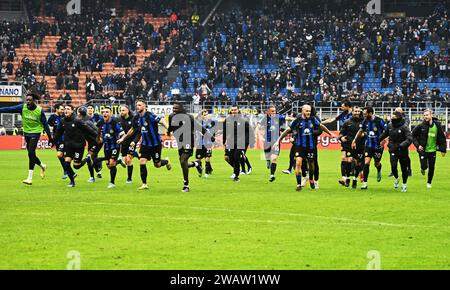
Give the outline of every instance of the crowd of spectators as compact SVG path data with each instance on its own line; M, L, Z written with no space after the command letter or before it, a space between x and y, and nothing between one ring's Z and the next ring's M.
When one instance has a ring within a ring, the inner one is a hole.
M190 78L194 82L193 86L196 93L201 83L206 83L211 90L215 87L240 88L235 100L272 102L277 101L291 102L297 100L311 100L321 104L327 104L349 98L366 102L377 102L381 100L395 104L403 104L415 101L432 101L448 102L449 95L440 91L438 87L418 86L423 82L449 82L450 74L449 42L450 36L450 26L447 7L438 6L432 15L424 18L386 18L368 15L363 9L324 10L313 15L305 14L304 5L295 1L267 1L258 9L236 9L226 13L215 15L207 26L206 49L202 39L189 39L179 48L178 63L192 69L181 73L181 94L177 97L182 99ZM226 100L230 98L224 89L217 95L201 96L202 100ZM189 73L196 73L197 68L205 68L206 76L201 79L191 77ZM390 91L369 89L363 84L368 81L376 82L382 90L389 87ZM245 65L257 65L259 69L251 74L244 69ZM332 47L321 55L317 48L325 48L328 42ZM264 69L269 64L275 65L276 69ZM433 45L434 50L425 51L427 46Z
M178 33L179 25L184 28L193 26L189 15L197 15L199 11L192 11L198 6L200 10L205 10L212 0L204 0L194 5L182 0L170 1L93 1L83 2L83 13L69 16L64 12L66 1L26 1L29 15L37 15L54 16L55 23L40 22L37 18L31 17L30 22L11 22L3 21L0 25L0 48L1 80L7 80L10 75L17 81L22 81L27 89L43 95L44 99L48 98L48 88L45 76L56 76L56 90L79 90L80 72L89 72L93 75L102 71L105 63L113 63L115 68L127 68L126 73L114 73L103 78L99 75L95 77L88 76L86 80L87 99L108 97L109 91L119 90L127 94L131 94L131 98L142 97L157 99L167 80L166 66L171 49L169 38L174 38L176 45L180 42L180 36L187 32ZM13 62L16 57L15 49L26 43L33 48L39 49L46 35L60 36L55 53L49 53L44 60L37 60L24 55L18 67L14 69ZM121 18L127 9L133 9L140 12L149 12L155 17L168 17L169 20L160 27L155 27L141 16ZM138 68L137 53L139 49L151 53ZM121 9L111 10L118 2ZM67 102L69 97L59 96L59 100L65 98ZM42 2L45 6L41 7Z

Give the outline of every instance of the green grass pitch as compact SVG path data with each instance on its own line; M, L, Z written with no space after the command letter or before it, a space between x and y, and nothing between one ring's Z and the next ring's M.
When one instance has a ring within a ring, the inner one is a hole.
M163 157L169 156L174 166L171 172L149 166L149 191L137 191L140 184L139 165L135 159L134 184L125 185L126 169L118 168L117 187L112 190L106 189L109 177L109 171L103 170L104 179L88 185L88 169L78 170L77 187L73 189L65 188L68 182L61 180L62 171L53 151L38 151L38 155L49 167L47 177L42 181L36 168L33 186L27 187L20 182L27 176L27 153L23 151L0 151L0 244L2 251L0 269L65 269L70 260L66 254L73 250L80 252L80 269L365 269L371 260L367 252L374 250L379 252L381 269L450 269L450 162L439 155L433 189L427 189L425 176L421 176L416 153L411 153L414 176L410 180L407 194L393 189L393 181L388 176L390 168L386 151L383 160L383 181L376 183L376 170L372 166L368 191L354 190L341 187L337 182L340 175L340 151L322 151L318 153L321 168L320 189L295 192L295 177L285 175L280 171L287 167L288 151L282 151L275 183L268 183L268 173L259 151L250 151L249 155L255 171L235 185L230 179L231 169L223 160L223 150L215 150L212 161L214 172L210 179L198 178L195 169L191 171L191 193L181 193L182 177L175 150L163 150Z

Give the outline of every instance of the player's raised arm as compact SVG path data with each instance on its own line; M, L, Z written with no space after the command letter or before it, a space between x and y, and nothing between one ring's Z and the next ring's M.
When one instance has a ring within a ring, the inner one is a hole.
M335 117L331 118L330 118L323 121L321 123L325 125L330 124L336 121L338 119Z
M336 137L336 135L329 130L325 125L322 124L324 123L320 123L319 125L321 130L322 130L328 134L328 135L332 137Z
M23 108L24 106L24 104L19 104L19 105L7 107L4 107L0 108L0 114L3 113L22 113Z
M288 116L286 116L285 119L285 121L290 122L294 121L296 118Z

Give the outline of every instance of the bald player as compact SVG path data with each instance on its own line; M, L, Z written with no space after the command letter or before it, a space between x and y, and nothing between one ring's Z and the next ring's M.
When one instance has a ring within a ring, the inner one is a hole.
M302 179L302 164L305 160L308 164L309 180L310 188L315 189L314 177L315 165L314 163L317 143L313 140L320 134L321 126L328 130L325 126L321 125L319 120L311 115L311 105L304 105L302 108L302 112L282 134L278 139L274 146L277 146L281 140L291 133L294 139L295 165L295 172L297 183L296 191L300 191L302 187L301 183Z

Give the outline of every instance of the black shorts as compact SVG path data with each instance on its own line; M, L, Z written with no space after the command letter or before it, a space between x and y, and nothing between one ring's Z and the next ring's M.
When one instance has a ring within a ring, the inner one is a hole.
M159 163L161 160L162 145L158 146L151 146L153 147L147 146L141 146L139 154L139 158L142 159L153 160L154 163Z
M104 152L106 161L107 160L111 160L109 159L117 160L119 155L119 151L121 150L117 149L107 150L105 148Z
M188 155L189 157L193 156L193 149L180 148L182 149L178 149L179 156L184 155Z
M72 159L73 159L74 163L81 163L84 153L84 147L74 148L75 147L66 146L65 144L64 153L64 157L68 157Z
M313 149L306 149L299 146L295 146L294 144L294 157L297 158L299 157L303 159L314 160L316 159L317 155L317 150Z
M132 146L131 147L130 143L123 143L121 146L121 155L124 157L128 155L134 156L136 151L136 145Z
M343 143L340 145L342 146L341 149L342 152L347 152L347 153L352 151L351 144ZM346 155L347 157L351 157L347 154Z
M384 149L382 148L378 149L372 148L365 148L364 155L364 157L369 157L375 159L376 162L380 161L382 158Z
M268 160L272 157L270 156L273 155L279 156L280 154L280 149L281 145L282 144L278 143L275 150L273 147L275 143L274 142L270 142L270 143L265 142L264 145L264 151L266 159L267 160Z
M212 149L210 148L203 147L201 148L197 148L195 153L196 159L200 159L213 157L212 156Z
M95 142L92 142L88 143L88 151L94 154L94 155L98 155L98 154L100 151L103 145L104 144L99 144Z
M354 150L352 150L350 156L348 155L349 151L348 153L347 151L347 157L351 157L356 160L356 161L361 162L364 160L364 149L362 148L357 148Z
M64 143L59 143L61 144L57 144L56 147L57 152L64 152Z
M230 160L234 160L242 158L243 155L245 155L245 149L226 149L225 152L225 156L227 156Z

